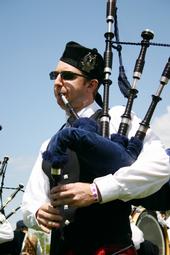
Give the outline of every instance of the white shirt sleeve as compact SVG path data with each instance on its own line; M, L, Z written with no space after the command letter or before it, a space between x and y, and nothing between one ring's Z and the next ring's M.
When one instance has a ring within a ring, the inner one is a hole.
M14 236L12 227L8 220L6 219L4 215L0 213L0 244L6 242L10 241L12 240Z
M140 154L135 162L130 166L120 168L116 173L97 178L94 181L98 188L100 192L103 203L117 199L128 201L132 199L136 199L144 197L154 193L160 189L160 187L168 181L170 177L170 169L169 158L166 153L165 149L160 140L153 132L149 129L146 136L144 140L143 148ZM111 133L117 132L120 121L120 117L123 113L123 107L115 107L110 110L111 120ZM129 134L129 138L135 134L139 126L140 121L133 113Z
M42 152L46 149L48 142L47 140L41 147L40 150L38 157L33 168L26 187L23 197L22 201L21 208L23 214L23 218L24 222L28 227L33 228L37 230L41 230L36 219L35 215L37 211L43 203L49 202L48 193L49 195L49 180L45 173L43 172L42 167Z

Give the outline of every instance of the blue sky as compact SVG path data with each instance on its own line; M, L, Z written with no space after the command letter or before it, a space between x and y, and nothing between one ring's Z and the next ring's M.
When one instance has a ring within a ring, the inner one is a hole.
M70 1L62 0L0 0L0 7L0 100L1 104L0 111L0 124L3 128L0 132L0 158L1 162L5 156L9 157L4 186L17 188L20 183L25 185L42 142L53 135L64 122L64 114L57 105L53 93L53 84L49 79L49 72L54 69L58 59L61 55L66 42L73 40L90 47L96 47L103 55L105 48L105 39L104 35L107 31L106 14L106 1L100 0L74 0ZM121 41L136 42L141 42L141 32L147 28L153 30L155 35L153 42L170 44L169 20L170 0L145 0L141 1L133 0L117 0L119 33ZM169 47L162 47L150 46L147 51L144 71L138 85L138 97L135 101L133 109L142 119L151 101L151 95L155 93L159 85L159 79L170 54ZM162 100L157 107L152 120L153 127L165 143L166 147L170 146L170 104L169 99L170 89L167 85L162 94ZM126 100L119 91L117 83L118 71L118 53L113 49L112 84L110 88L110 106L118 104L126 104ZM134 65L140 50L139 46L123 45L122 54L123 62L129 82L132 81ZM19 192L6 208L6 215L21 202L23 192ZM9 219L12 225L22 216L19 211ZM4 189L3 194L4 203L13 190Z

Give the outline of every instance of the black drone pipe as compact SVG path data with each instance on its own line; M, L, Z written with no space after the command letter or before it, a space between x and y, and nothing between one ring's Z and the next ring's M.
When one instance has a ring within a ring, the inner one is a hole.
M105 38L106 38L105 42L104 63L104 74L103 87L104 85L103 92L103 112L100 119L101 125L101 131L100 131L103 137L108 137L110 136L109 127L110 118L109 113L109 88L112 83L112 80L111 82L110 77L112 69L112 61L113 57L112 48L112 40L114 36L114 34L112 31L112 26L114 22L114 18L116 9L116 0L108 0L107 3L106 15L106 19L108 26L107 32L105 34Z
M146 114L143 120L140 124L140 126L138 130L135 135L135 137L140 138L138 139L143 140L147 131L149 127L149 124L155 109L157 104L161 99L160 95L164 87L168 82L170 78L170 58L169 58L167 63L165 67L161 76L160 83L160 85L155 95L152 95L152 101Z
M9 158L8 157L4 157L3 161L1 165L0 172L0 176L3 175L4 171L5 172Z
M21 191L24 186L21 184L20 183L17 189L16 187L16 191L15 191L8 197L6 201L2 206L0 209L1 212L3 212L5 207L7 206L10 201L14 198L19 191Z
M154 36L153 32L147 29L142 32L141 35L143 39L141 42L141 49L134 68L133 76L133 80L129 93L127 104L124 112L122 116L121 117L122 119L118 130L118 134L125 135L127 135L128 130L130 121L131 121L131 112L134 100L138 91L136 88L137 81L140 79L144 68L146 52L148 47L149 47L149 42Z
M22 206L19 206L14 209L12 209L10 213L6 215L6 219L10 218L10 217L18 211L21 207Z
M2 198L2 193L4 185L4 182L6 171L9 158L8 157L4 157L3 161L1 165L0 172L0 176L3 176L1 178L0 193L1 207L3 203ZM4 214L4 210L0 211Z

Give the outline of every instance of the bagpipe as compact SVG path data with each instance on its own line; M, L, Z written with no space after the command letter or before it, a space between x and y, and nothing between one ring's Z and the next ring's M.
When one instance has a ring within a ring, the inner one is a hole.
M131 113L133 102L138 92L136 88L137 82L141 77L144 68L146 51L149 46L149 42L154 36L153 32L147 29L141 33L142 38L140 52L135 64L133 75L133 81L130 89L127 103L117 134L112 134L109 137L109 114L108 109L109 87L111 83L110 79L112 58L111 46L113 35L110 30L110 24L109 27L109 32L105 34L106 38L106 50L104 56L105 64L104 75L105 73L104 86L103 110L100 119L100 125L95 121L89 118L79 118L77 114L65 97L61 94L63 100L71 115L76 119L71 127L65 128L56 133L51 139L47 149L43 154L43 163L47 161L50 169L52 169L53 178L56 178L56 184L62 175L62 168L68 161L67 149L73 150L77 155L80 166L80 181L93 181L93 179L110 173L114 174L119 168L130 165L136 160L142 149L145 136L150 124L151 119L157 104L161 99L160 95L164 87L168 82L170 78L170 57L168 60L162 73L160 80L160 84L155 95L152 95L152 101L144 118L140 124L135 136L130 139L127 138L127 134L131 119ZM112 23L114 21L109 17L114 17L114 13L115 7L113 1L108 1L107 16L107 21ZM87 170L86 174L81 173L81 169ZM89 177L86 180L82 179L85 175Z
M163 71L160 81L160 85L155 95L152 95L152 101L147 112L138 129L134 137L128 139L126 135L130 119L130 114L129 109L131 109L132 103L137 89L132 88L130 94L128 102L120 124L119 129L117 134L111 134L111 138L100 136L100 127L97 122L89 118L80 118L76 119L71 127L65 128L55 134L52 138L47 149L43 154L43 160L48 161L50 164L52 170L52 174L55 175L55 170L58 177L62 174L62 168L68 161L67 149L73 150L77 155L80 164L80 181L87 181L91 182L94 178L102 176L110 173L114 174L119 168L131 165L138 157L143 147L143 141L150 125L150 121L157 104L161 99L160 94L170 78L170 57ZM88 179L84 180L82 176L88 176ZM81 172L84 168L85 174ZM152 206L150 202L148 206ZM166 209L170 209L170 206ZM159 209L163 211L163 208Z
M105 64L103 86L104 84L103 107L99 122L90 118L80 118L65 97L61 94L63 101L71 114L76 120L73 122L72 127L66 127L55 134L51 139L46 150L42 155L43 159L42 168L48 168L49 174L53 180L53 185L58 185L64 178L62 171L63 167L68 163L69 159L68 149L75 152L77 156L79 164L79 175L78 180L84 182L92 182L94 178L103 176L111 173L114 174L119 168L133 164L138 157L143 147L143 143L148 129L149 129L151 119L157 104L161 99L160 95L164 87L168 82L170 78L170 57L168 60L161 75L159 87L154 95L152 95L152 101L144 118L139 125L139 127L134 137L128 139L127 134L131 120L131 112L134 100L138 91L136 88L137 82L141 77L145 62L145 58L147 49L150 45L150 40L153 39L153 32L147 29L141 33L142 39L140 52L135 64L133 75L133 81L131 87L129 88L128 99L124 114L121 117L121 122L117 134L110 134L109 129L110 116L109 115L109 88L112 82L110 78L112 67L112 40L114 36L112 32L112 25L114 21L115 13L115 1L107 1L107 15L108 31L105 35L106 41L106 47L104 55ZM139 204L151 210L166 210L170 209L170 204L168 201L168 197L170 194L170 184L168 182L156 193L146 198L133 200L129 203L136 205ZM161 195L162 199L159 205L158 199Z
M24 185L23 184L19 184L18 187L14 188L15 187L8 187L4 186L4 183L6 171L9 158L5 156L1 164L0 171L1 180L0 189L0 200L1 202L0 211L4 216L5 214L6 219L8 219L10 217L20 209L20 206L17 207L13 209L7 214L6 215L5 210L7 206L15 197L20 191L24 192L23 187L24 189ZM9 195L4 203L3 202L3 191L4 189L13 190L15 191Z

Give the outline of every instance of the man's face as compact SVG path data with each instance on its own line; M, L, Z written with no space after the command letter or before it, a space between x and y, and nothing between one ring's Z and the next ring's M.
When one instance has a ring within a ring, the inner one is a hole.
M75 75L74 79L66 79L62 78L60 74L56 77L56 78L54 82L54 93L57 100L57 102L60 106L61 108L65 109L65 106L59 94L62 93L73 107L75 111L78 111L85 107L85 106L89 104L89 100L93 99L93 95L94 89L91 88L90 84L90 80L88 80L84 77ZM59 72L68 71L78 74L82 74L80 70L64 62L60 61L59 62L55 71Z

